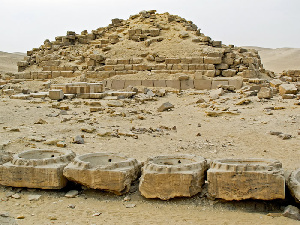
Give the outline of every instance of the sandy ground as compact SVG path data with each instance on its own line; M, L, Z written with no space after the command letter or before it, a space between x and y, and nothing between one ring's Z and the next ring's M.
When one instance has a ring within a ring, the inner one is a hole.
M26 55L27 54L21 53L11 53L1 52L0 50L0 73L3 72L17 72L18 70L17 63L18 61L22 61Z
M144 162L148 157L166 154L196 154L209 159L224 158L271 158L281 160L284 170L292 170L299 167L300 113L300 107L293 104L296 100L283 100L277 95L272 100L261 101L256 97L246 97L252 101L249 105L235 105L245 97L238 93L227 93L215 100L210 100L210 92L202 91L186 91L181 94L169 93L164 97L159 97L152 101L140 102L133 99L124 100L124 107L107 107L108 100L100 100L103 112L90 113L88 103L93 100L76 99L72 100L63 100L59 106L70 106L66 115L62 115L61 110L53 107L58 102L47 99L15 100L5 96L0 97L0 143L5 151L15 153L34 148L46 149L58 147L46 145L45 141L53 139L62 140L67 143L67 148L79 155L92 152L109 152L120 153ZM194 224L198 223L215 224L299 224L289 218L266 216L270 212L274 213L282 212L283 207L289 202L280 202L244 201L234 203L208 200L205 196L205 191L189 199L177 199L168 201L148 200L141 196L135 183L129 195L132 201L124 202L124 196L117 196L99 191L83 190L75 199L68 199L63 196L69 188L61 191L50 191L19 189L0 187L0 213L8 212L11 217L1 219L12 220L21 215L26 218L15 220L19 224L158 224ZM134 128L151 128L155 131L137 134L139 139L124 136L114 137L102 137L97 134L102 130L114 132L128 133ZM208 117L205 112L212 109L217 110L233 111L234 115L225 113L217 117ZM157 112L157 108L164 102L171 102L175 107L172 111ZM279 131L292 135L291 139L283 140L276 136L270 135L269 131ZM72 140L77 135L84 135L85 145L73 144ZM38 201L28 201L29 194L38 194L42 195ZM20 194L21 199L16 199L5 196L11 191ZM23 86L42 87L42 82L23 83ZM92 127L97 130L92 133L83 133L80 128ZM279 110L266 110L266 108L276 106L283 107ZM45 120L46 124L34 124L40 119ZM199 98L204 98L205 103L196 104ZM10 128L19 128L20 132L11 132ZM126 208L126 204L135 204L135 208ZM92 216L96 213L102 213L98 216ZM43 140L41 142L33 141L39 139ZM73 204L74 209L68 207ZM172 129L175 125L176 130Z

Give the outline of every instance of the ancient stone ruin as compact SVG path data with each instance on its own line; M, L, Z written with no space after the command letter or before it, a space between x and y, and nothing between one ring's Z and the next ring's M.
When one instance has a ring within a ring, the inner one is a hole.
M30 150L14 155L12 161L0 165L0 184L5 186L22 187L34 188L49 189L60 189L66 186L67 180L63 175L63 170L65 166L71 162L75 155L72 151L68 150Z
M296 201L300 203L300 168L298 168L298 169L292 172L288 179L288 186L291 193L295 199Z
M92 153L78 156L77 156L72 163L71 163L65 168L63 173L66 178L70 180L84 185L90 188L97 189L106 190L114 193L120 195L125 193L129 191L132 182L137 179L137 178L140 173L140 169L141 165L134 159L125 157L118 154L106 153Z
M179 155L177 156L159 156L150 158L146 161L142 171L142 175L140 181L139 189L142 195L147 198L159 198L163 200L167 200L171 198L178 197L190 197L200 192L204 183L205 179L205 173L207 169L206 164L206 160L201 157L193 155Z
M211 163L210 168L207 173L207 179L209 184L208 191L210 196L214 198L221 198L227 200L259 199L267 200L278 199L285 199L285 179L283 173L282 166L280 162L276 160L260 159L223 159L221 160L215 160Z
M113 19L111 24L106 27L101 27L89 33L85 30L78 34L72 31L68 31L66 36L55 37L55 41L46 40L42 46L28 51L24 61L18 63L20 73L14 76L18 79L51 79L59 77L75 77L80 76L95 81L103 81L103 86L113 89L123 89L130 85L152 87L170 87L178 89L210 89L216 87L213 80L222 81L228 85L233 85L236 89L241 87L240 81L230 78L260 78L268 73L264 69L257 51L236 47L232 45L226 46L220 41L215 41L202 33L195 24L180 17L167 13L159 14L154 10L144 11L125 20L119 19Z

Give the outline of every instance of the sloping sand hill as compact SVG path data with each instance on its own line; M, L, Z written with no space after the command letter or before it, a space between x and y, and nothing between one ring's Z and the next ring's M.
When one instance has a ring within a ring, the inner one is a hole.
M18 71L17 62L23 60L23 59L26 54L24 53L11 53L1 52L0 50L0 72L16 72Z

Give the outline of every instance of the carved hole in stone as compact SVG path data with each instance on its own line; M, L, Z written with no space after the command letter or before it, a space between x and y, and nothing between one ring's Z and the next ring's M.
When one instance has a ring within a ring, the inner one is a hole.
M182 161L178 160L178 164L181 164L181 162Z
M108 162L112 162L112 159L108 159Z
M53 155L51 155L51 157L56 157Z

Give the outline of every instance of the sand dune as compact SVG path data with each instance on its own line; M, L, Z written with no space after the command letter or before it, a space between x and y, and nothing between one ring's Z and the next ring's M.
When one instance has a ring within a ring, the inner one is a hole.
M276 72L274 73L279 73L283 71L283 70L294 69L300 69L300 48L279 48L275 49L258 47L252 47L247 46L246 48L253 48L257 50L258 50L259 54L261 57L264 68Z
M18 70L17 66L17 62L23 60L24 56L26 56L26 54L24 53L11 53L1 52L0 50L0 72L17 72Z

